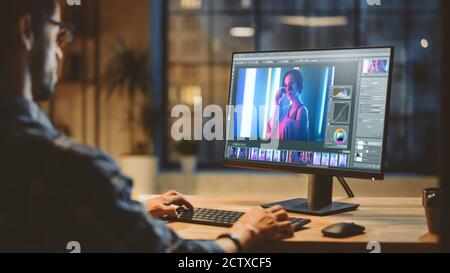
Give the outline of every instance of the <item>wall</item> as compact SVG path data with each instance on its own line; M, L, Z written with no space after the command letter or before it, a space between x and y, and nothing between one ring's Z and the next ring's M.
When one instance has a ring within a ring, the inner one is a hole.
M104 75L110 59L116 47L116 42L119 37L125 40L129 47L144 50L149 47L150 27L150 21L148 5L149 0L135 0L131 1L115 0L100 0L100 69L100 75ZM88 84L86 90L86 111L83 111L83 90L81 82L71 81L63 81L57 85L57 92L54 99L53 114L55 124L62 129L66 129L70 135L79 141L94 146L95 142L95 83L92 79ZM106 151L119 161L122 155L130 152L128 137L127 114L128 96L118 93L108 98L106 87L103 83L101 91L100 108L100 134L99 138L100 148ZM88 41L88 66L84 68L92 71L94 62L94 37L90 37ZM83 113L85 114L86 130L83 134ZM50 106L44 103L43 108L49 111ZM82 45L74 44L72 49ZM95 15L91 11L89 16Z
M148 4L149 0L135 0L131 1L115 0L101 0L101 68L103 75L113 52L118 38L124 39L129 47L134 49L143 50L148 49L150 41L150 21ZM117 94L109 98L105 95L107 90L104 85L102 90L103 94L101 102L102 107L101 112L100 147L112 154L115 159L119 160L121 155L129 153L128 131L127 120L127 106L128 100L127 96Z

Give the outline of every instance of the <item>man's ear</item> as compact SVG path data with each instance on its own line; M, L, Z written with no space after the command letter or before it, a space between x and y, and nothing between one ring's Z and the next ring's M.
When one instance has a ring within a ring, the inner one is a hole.
M21 17L20 16L17 27L18 33L18 37L20 42L20 46L27 51L29 51L32 49L34 42L34 37L32 29L32 21L31 16L27 15L25 15Z

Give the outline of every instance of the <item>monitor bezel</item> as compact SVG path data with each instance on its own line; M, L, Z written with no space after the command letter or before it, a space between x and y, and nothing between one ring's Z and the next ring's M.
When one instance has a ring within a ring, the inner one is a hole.
M377 180L383 180L385 176L385 166L387 146L387 140L390 116L391 93L393 73L394 53L395 49L394 46L371 46L367 47L335 48L308 49L296 50L261 51L233 52L231 65L233 66L235 57L238 54L254 54L277 53L315 52L320 51L334 51L370 49L390 49L390 60L388 78L388 85L386 103L385 118L382 153L381 170L374 172L362 170L335 169L314 167L310 166L294 165L284 165L273 163L269 163L258 161L248 161L229 159L225 157L226 152L225 151L229 140L224 140L224 145L223 162L224 166L229 167L254 170L261 170L274 171L320 175L328 175L338 177L342 177ZM229 103L233 91L232 88L233 69L231 67L230 72L230 78L228 98L227 103Z

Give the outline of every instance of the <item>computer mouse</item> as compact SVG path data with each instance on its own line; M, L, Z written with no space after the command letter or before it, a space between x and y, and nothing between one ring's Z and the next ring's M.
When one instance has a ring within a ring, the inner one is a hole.
M339 238L345 238L355 236L364 233L365 227L352 223L336 223L338 224L333 224L323 229L322 232L326 237Z

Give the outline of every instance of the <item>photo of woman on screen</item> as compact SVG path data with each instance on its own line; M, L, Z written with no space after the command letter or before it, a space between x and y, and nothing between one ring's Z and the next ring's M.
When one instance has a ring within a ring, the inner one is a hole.
M389 72L388 71L388 60L386 59L381 59L383 60L377 59L368 61L369 63L369 65L367 67L367 71L365 71L366 74L385 73Z
M278 138L281 140L304 141L309 141L310 136L308 108L304 104L301 98L303 87L303 78L302 73L298 70L291 70L284 75L283 82L283 86L277 90L273 106L271 118L267 127L267 132L269 136L273 137L271 132L276 133L278 128ZM290 102L287 106L282 106L283 101L285 98Z

